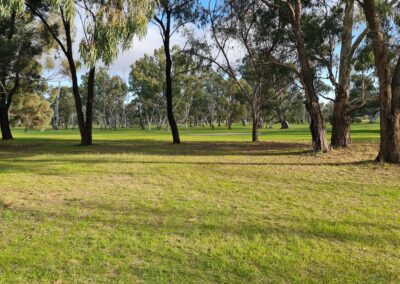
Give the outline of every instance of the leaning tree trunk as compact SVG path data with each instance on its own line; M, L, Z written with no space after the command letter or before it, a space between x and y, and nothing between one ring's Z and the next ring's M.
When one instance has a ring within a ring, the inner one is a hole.
M0 121L2 136L2 140L9 140L13 139L12 133L11 131L9 119L8 108L5 106L0 108Z
M82 102L80 94L76 65L74 60L73 53L73 42L72 38L71 25L69 21L64 21L65 35L67 45L67 49L64 52L67 58L71 76L72 82L72 91L74 98L77 117L77 120L81 138L81 145L85 146L87 145L91 145L92 141L91 142L91 137L89 138L86 132L85 118L83 113L82 106Z
M81 139L81 145L83 146L92 144L90 143L92 142L89 143L86 133L85 119L83 114L81 97L80 96L79 86L77 76L77 72L75 63L73 58L72 53L68 53L67 59L69 64L72 82L72 92L74 96L75 106L76 111L77 115L77 121L80 133ZM68 36L69 33L66 33L67 35L69 50L72 50L72 39L70 39L70 35Z
M329 148L327 140L327 134L326 125L321 110L318 97L314 85L314 75L309 63L309 59L306 51L301 24L301 0L296 2L295 14L292 15L292 25L293 25L299 62L301 69L300 74L301 80L305 90L306 104L311 121L310 125L310 129L312 136L313 152L325 152L329 151Z
M72 81L72 89L74 97L76 113L77 113L77 121L80 133L81 139L81 145L83 146L90 145L88 138L86 134L86 128L84 114L83 116L82 104L77 77L76 69L75 64L71 58L70 66Z
M325 152L329 151L329 148L327 140L327 134L326 125L322 113L318 98L314 88L314 85L312 71L309 69L308 62L305 63L303 62L306 68L302 69L302 80L305 88L306 100L306 106L311 120L310 125L310 129L312 137L313 152Z

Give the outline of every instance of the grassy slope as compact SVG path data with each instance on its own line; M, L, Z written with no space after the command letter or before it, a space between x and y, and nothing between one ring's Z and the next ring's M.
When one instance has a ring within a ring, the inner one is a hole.
M205 128L182 132L185 143L178 146L169 144L170 135L162 131L141 132L136 130L96 131L96 145L89 147L75 147L78 137L76 131L16 132L17 141L0 143L0 282L105 282L151 282L155 283L226 282L319 282L398 283L400 279L400 168L396 166L376 164L372 162L377 150L377 125L364 124L353 127L353 140L358 141L351 151L335 151L327 155L314 156L309 153L308 132L306 126L296 126L291 131L266 130L261 139L273 142L248 143L249 134L230 136L201 136L211 132ZM250 133L249 129L237 128L230 132ZM226 133L223 128L213 133Z

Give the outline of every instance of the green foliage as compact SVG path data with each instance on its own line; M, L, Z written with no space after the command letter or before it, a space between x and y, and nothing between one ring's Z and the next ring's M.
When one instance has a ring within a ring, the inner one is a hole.
M49 102L44 99L40 95L27 93L27 94L16 96L14 102L10 111L13 118L12 123L17 126L23 127L27 130L36 129L44 129L49 126L49 125L53 111L51 110Z
M124 118L125 101L128 95L128 88L123 79L118 76L110 76L106 68L99 68L96 73L95 82L95 86L94 86L96 95L94 99L93 111L94 113L94 122L102 127L109 128L115 128L123 123ZM85 101L88 77L86 75L82 77L82 83L81 87L84 101Z
M74 121L75 109L75 104L73 95L71 89L66 87L61 87L60 90L59 114L60 118L60 124L62 124L65 129L69 129L70 125L74 125L77 123Z
M24 7L24 1L22 0L0 0L0 18L7 16L10 12L10 11L14 11L12 10L19 12L23 11Z
M43 30L35 19L28 13L13 6L2 15L0 15L0 108L7 113L13 101L15 95L23 95L36 92L41 93L46 87L46 82L42 80L42 66L40 60L41 55L49 49L52 44L49 35ZM32 118L32 121L39 121L41 118ZM30 127L26 119L24 119L24 123Z
M107 65L108 65L116 58L120 49L124 50L130 47L133 41L133 37L137 35L140 37L144 35L147 29L148 20L152 17L156 2L152 0L130 0L104 1L92 0L90 1L85 1L84 10L86 14L84 23L82 23L85 35L80 44L80 53L85 63L90 66L94 66L99 59Z

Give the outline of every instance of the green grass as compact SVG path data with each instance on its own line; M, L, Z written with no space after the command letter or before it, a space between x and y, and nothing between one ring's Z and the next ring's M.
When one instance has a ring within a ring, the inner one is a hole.
M334 151L323 156L310 153L308 126L294 126L290 131L262 130L261 143L250 143L250 128L235 127L231 132L242 135L215 135L229 130L200 128L181 132L183 145L172 145L170 134L165 131L116 130L95 130L95 145L90 147L76 146L79 137L76 130L43 132L14 130L16 141L0 142L0 283L223 283L400 283L400 166L373 163L378 147L379 133L377 125L363 124L353 126L353 147L349 150Z
M250 126L245 127L235 124L230 131L225 127L217 127L212 132L209 127L199 127L186 130L180 128L180 133L184 141L216 141L220 142L227 141L242 141L247 142L251 140L251 130ZM154 129L150 131L132 131L131 129L105 130L96 129L94 132L94 140L136 140L138 139L145 140L171 141L171 134L167 131ZM306 124L299 125L293 124L289 130L280 130L279 125L274 125L273 129L259 129L260 141L276 141L280 142L284 141L295 142L309 142L310 138L309 130ZM25 140L34 139L69 140L74 140L79 141L79 133L75 130L49 131L42 132L40 131L31 131L25 132L21 129L18 129L13 131L17 138ZM357 124L352 126L352 139L356 142L379 142L379 124L362 123L364 124Z

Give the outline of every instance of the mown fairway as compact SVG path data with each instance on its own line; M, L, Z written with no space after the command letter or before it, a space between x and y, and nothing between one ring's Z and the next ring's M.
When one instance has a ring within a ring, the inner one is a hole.
M400 283L400 166L374 163L379 137L377 125L363 124L353 126L354 147L349 150L314 156L310 151L307 125L297 126L288 131L262 129L261 143L250 143L250 129L237 127L232 130L201 128L182 132L183 145L172 145L167 131L115 130L94 132L95 145L91 147L76 146L79 140L77 131L15 132L16 141L0 143L0 283L135 283L139 282L160 283L284 283Z

